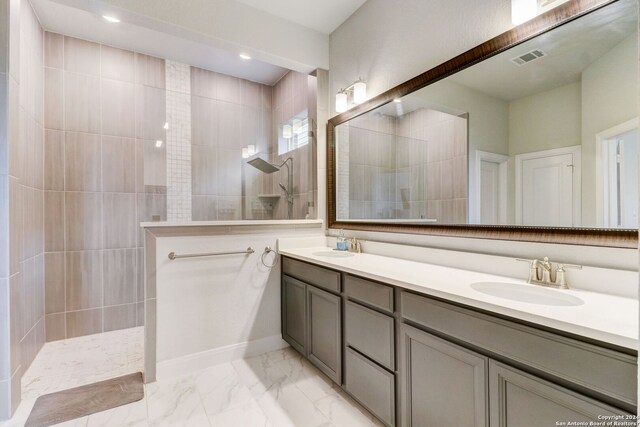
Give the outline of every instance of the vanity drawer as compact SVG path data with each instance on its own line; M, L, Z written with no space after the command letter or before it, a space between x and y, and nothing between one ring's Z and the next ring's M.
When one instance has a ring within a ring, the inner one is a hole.
M406 319L512 361L548 374L556 378L619 401L629 408L636 406L636 392L637 376L636 369L637 357L610 349L495 317L404 291L401 294L401 316Z
M284 257L283 260L283 273L296 278L305 282L331 291L338 292L340 291L340 273L307 263Z
M345 302L345 340L346 344L364 354L385 367L393 371L395 366L394 353L394 318L370 309L350 301Z
M362 356L351 349L347 348L345 356L345 388L352 396L388 426L395 426L395 376Z
M394 309L393 298L393 288L391 287L353 276L346 274L344 276L344 283L346 295L351 299L357 300L368 304L379 309L392 313Z

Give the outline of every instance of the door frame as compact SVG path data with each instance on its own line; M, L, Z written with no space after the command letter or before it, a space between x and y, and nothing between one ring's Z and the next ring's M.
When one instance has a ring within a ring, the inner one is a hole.
M632 130L640 127L640 119L636 117L632 119L614 126L596 134L596 161L595 165L596 177L596 225L600 227L609 226L609 212L605 207L604 201L609 198L608 176L604 175L605 165L608 160L607 155L604 154L604 143L615 136Z
M547 157L552 157L560 155L573 154L573 181L572 185L573 195L573 222L572 227L581 227L581 205L582 201L581 186L582 177L581 174L581 145L564 147L527 153L515 155L515 204L516 224L523 225L523 212L522 205L523 201L522 192L522 165L523 161Z
M470 223L481 224L481 162L486 161L499 164L499 192L498 196L499 212L499 224L506 224L507 222L507 182L508 164L509 156L495 153L476 150L475 163L475 179L474 184L475 198L473 206L470 209Z

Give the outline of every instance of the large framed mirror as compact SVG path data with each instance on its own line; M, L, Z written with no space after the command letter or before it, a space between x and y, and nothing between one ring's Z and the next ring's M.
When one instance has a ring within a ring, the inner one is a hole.
M572 0L372 99L332 118L328 124L328 211L330 228L397 232L618 247L638 247L638 0L594 1Z

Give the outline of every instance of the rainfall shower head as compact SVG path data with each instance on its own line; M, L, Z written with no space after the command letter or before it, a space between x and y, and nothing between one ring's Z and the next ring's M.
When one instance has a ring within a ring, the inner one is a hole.
M279 171L280 167L272 164L259 157L257 157L247 162L247 163L266 174L270 174Z

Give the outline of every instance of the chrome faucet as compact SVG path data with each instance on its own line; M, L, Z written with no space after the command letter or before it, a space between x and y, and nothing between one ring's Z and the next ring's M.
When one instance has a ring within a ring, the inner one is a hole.
M516 259L517 261L528 262L529 264L529 274L527 283L534 284L538 284L543 286L556 287L562 289L569 289L566 277L566 269L569 268L582 269L582 265L556 263L554 271L554 264L550 261L548 257L544 257L543 260L533 259Z

